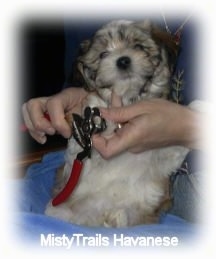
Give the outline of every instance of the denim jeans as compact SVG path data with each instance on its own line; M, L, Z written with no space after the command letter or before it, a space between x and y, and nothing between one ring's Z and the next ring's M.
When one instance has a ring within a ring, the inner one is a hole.
M187 156L184 161L180 169L173 173L170 178L170 187L171 196L173 201L173 205L169 212L170 213L180 217L188 221L196 223L200 221L200 210L202 206L202 185L201 183L204 172L203 165L203 158L201 152L195 151L191 151Z

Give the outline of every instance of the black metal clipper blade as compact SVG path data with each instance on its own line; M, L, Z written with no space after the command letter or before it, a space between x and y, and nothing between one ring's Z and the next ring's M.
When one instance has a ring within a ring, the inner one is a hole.
M73 115L72 132L73 136L79 145L84 149L86 145L85 140L84 133L82 131L83 118L79 115L77 114L73 114Z
M78 144L84 149L91 149L91 136L94 134L99 133L105 130L106 128L106 124L105 120L101 117L99 109L96 107L92 108L90 107L86 107L84 111L84 118L77 114L73 114L73 135Z

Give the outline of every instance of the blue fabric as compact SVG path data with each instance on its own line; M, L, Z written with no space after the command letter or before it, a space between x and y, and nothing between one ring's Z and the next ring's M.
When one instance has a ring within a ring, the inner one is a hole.
M18 191L14 196L15 203L17 204L14 214L13 221L19 240L41 246L41 234L46 236L52 234L59 237L65 234L67 237L71 237L72 235L81 233L86 237L93 237L99 234L103 236L109 237L111 241L114 234L122 234L129 237L150 236L155 237L159 236L178 237L179 245L187 243L197 232L197 227L174 215L166 214L161 215L159 224L143 225L126 228L122 228L118 229L101 227L88 227L72 224L44 215L45 206L51 197L51 190L54 180L56 170L64 161L64 151L49 153L43 159L41 163L34 164L28 168L26 177L23 179L10 182L12 188Z

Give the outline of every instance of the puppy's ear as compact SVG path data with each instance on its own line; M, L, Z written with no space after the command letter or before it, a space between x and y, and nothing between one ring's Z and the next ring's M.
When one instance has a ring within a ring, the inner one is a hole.
M151 24L150 20L146 20L139 22L135 22L134 25L143 31L147 33L151 31L152 27L152 22Z
M81 42L79 51L79 55L84 55L89 49L91 45L91 41L89 40L83 40L85 41Z
M175 66L176 62L180 49L178 45L175 42L171 34L168 33L156 27L152 27L151 34L154 41L160 46L164 47L166 51L167 51L169 64L171 64L172 68Z
M73 62L75 63L72 66L71 71L67 79L66 80L67 84L70 85L74 86L75 87L85 87L85 83L86 84L80 71L77 66L77 62Z
M95 75L96 75L92 68L89 65L85 64L85 55L89 50L91 47L92 41L90 40L84 40L80 45L78 59L77 57L76 78L81 82L82 82L83 87L88 91L93 91L94 89L95 88L91 85L94 85Z
M90 47L91 43L91 41L89 40L85 40L80 44L79 49L78 57L76 61L72 66L71 72L66 81L67 81L67 83L72 85L75 86L81 86L85 88L86 88L86 83L83 77L84 72L83 69L83 64L84 63L80 62L80 58L87 53Z

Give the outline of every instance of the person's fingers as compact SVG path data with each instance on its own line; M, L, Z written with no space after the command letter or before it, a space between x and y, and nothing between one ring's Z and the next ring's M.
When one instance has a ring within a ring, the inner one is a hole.
M50 119L53 127L57 132L63 136L63 137L68 138L71 136L71 128L67 121L65 117L65 108L63 102L63 100L59 98L53 98L47 101L47 110L49 114Z
M25 125L26 126L28 130L33 130L31 131L35 130L35 129L29 116L29 113L27 107L27 103L24 103L22 106L22 110L23 118Z
M37 142L41 144L45 144L47 140L47 138L45 134L46 133L40 133L33 131L29 131L29 133Z
M104 137L99 134L94 135L92 138L93 145L104 158L107 159L120 153L132 147L134 142L134 139L136 139L136 135L130 134L133 129L133 124L126 123L128 124L125 125L111 136L112 137L106 138Z
M60 134L66 138L69 138L72 133L71 129L72 119L71 117L68 121L69 116L72 116L72 113L76 113L80 114L81 110L81 106L83 101L86 97L88 93L84 90L80 88L73 88L69 89L66 89L49 99L48 98L47 105L47 110L49 113L51 121L53 126L59 134Z
M116 122L123 123L135 118L136 117L144 113L145 112L145 108L144 104L140 102L132 105L121 107L116 107L106 108L100 107L100 111L103 118Z
M124 149L125 151L125 143L123 140L122 142L120 137L115 135L113 136L109 139L107 139L99 135L94 135L92 138L93 145L96 150L101 154L103 158L108 159L115 155L121 153Z
M122 102L121 97L117 95L114 91L112 91L111 98L111 107L121 107L122 106Z
M35 130L35 127L34 127L27 111L26 104L24 104L22 108L23 110L23 115L24 121L26 126L29 131L29 134L38 142L42 144L43 144L47 141L46 140L45 132Z
M52 126L51 122L46 118L45 119L46 106L47 98L45 97L43 98L33 99L31 100L27 103L23 105L23 114L24 120L28 129L31 130L39 131L44 132L48 134L54 134L55 132L55 130Z
M42 144L46 143L46 138L45 134L53 135L55 133L55 129L53 128L51 124L44 116L45 105L47 98L39 98L37 99L33 99L28 102L23 104L22 109L23 116L24 122L31 136L37 141Z

